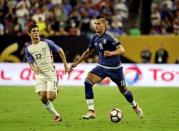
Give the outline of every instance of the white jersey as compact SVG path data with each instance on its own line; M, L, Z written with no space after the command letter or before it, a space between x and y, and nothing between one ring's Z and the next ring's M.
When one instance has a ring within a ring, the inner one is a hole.
M54 51L58 53L60 49L60 47L56 45L53 41L46 39L39 41L39 43L35 44L29 44L26 49L26 55L28 64L29 63L34 63L38 70L39 69L42 73L49 75L47 76L51 75L48 73L53 72L57 73L55 71L55 70L53 58L52 51Z

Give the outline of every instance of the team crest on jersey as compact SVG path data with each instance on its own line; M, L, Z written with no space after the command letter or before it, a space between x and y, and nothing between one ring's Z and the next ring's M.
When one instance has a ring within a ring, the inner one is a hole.
M118 38L115 37L113 38L115 42L119 42Z

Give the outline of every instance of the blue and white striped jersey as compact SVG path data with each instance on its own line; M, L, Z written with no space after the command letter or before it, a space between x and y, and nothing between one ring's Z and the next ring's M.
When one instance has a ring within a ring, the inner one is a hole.
M105 31L105 33L104 33L100 36L97 34L94 35L89 45L89 49L96 49L98 51L99 57L99 61L98 63L103 66L110 67L116 67L120 66L121 62L120 56L116 56L104 57L104 51L107 50L111 51L115 51L117 46L121 44L118 39L113 33L109 31Z

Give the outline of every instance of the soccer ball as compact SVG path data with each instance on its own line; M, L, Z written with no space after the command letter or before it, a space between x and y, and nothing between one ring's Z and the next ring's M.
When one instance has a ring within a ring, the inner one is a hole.
M123 116L122 111L120 109L116 108L112 109L109 113L110 120L115 123L120 122Z

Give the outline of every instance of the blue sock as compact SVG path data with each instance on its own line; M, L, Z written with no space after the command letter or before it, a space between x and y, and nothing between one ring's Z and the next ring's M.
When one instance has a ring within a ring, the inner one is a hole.
M93 99L94 98L92 86L93 86L93 84L90 80L86 79L84 83L85 87L85 95L86 99Z
M133 100L133 96L131 92L131 91L128 90L124 92L124 95L128 102L131 103L132 103L134 99Z

